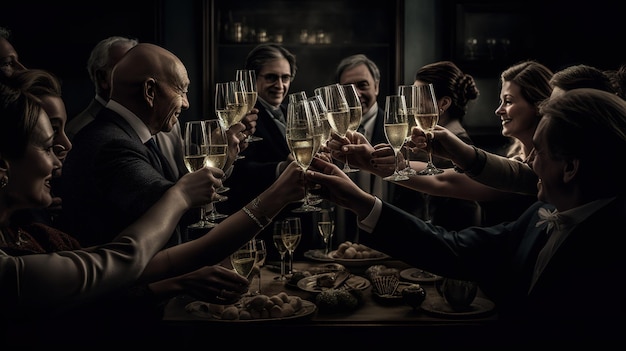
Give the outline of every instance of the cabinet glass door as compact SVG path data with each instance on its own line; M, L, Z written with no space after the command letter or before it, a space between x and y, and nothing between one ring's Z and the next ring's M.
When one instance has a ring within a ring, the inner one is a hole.
M205 51L204 64L207 71L204 76L204 87L208 96L212 96L215 82L231 80L236 69L244 67L247 53L260 43L267 42L281 43L297 57L297 73L289 92L302 91L313 94L314 88L335 82L334 69L342 59L353 54L365 54L379 66L381 72L380 97L394 91L402 78L401 65L397 63L402 56L401 45L402 41L403 17L401 13L403 1L302 0L298 1L276 0L255 1L247 0L231 1L211 0L205 9Z

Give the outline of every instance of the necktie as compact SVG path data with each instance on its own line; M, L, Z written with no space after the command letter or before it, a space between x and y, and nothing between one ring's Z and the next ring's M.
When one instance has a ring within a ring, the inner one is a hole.
M151 153L153 157L153 161L155 165L155 167L161 174L165 176L162 160L162 154L159 148L154 139L154 138L151 137L145 144Z

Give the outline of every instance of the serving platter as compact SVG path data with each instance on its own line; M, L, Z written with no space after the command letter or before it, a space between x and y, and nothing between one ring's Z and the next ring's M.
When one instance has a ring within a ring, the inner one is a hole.
M372 265L385 260L389 259L389 256L383 253L380 254L380 256L365 258L359 258L361 259L353 258L340 258L336 257L336 250L332 250L328 255L328 256L332 261L343 264L347 267L360 267Z
M495 309L495 305L492 301L477 296L467 310L461 311L456 311L446 302L444 298L438 296L427 299L422 303L421 308L425 312L434 316L446 318L475 318L487 316L493 313Z
M410 282L419 283L433 283L439 281L443 279L443 277L436 275L418 268L408 268L400 271L400 277L405 280Z
M300 289L305 291L314 293L318 293L329 288L317 286L317 279L322 276L329 275L333 275L336 273L324 273L302 278L297 284ZM340 288L351 288L359 290L364 290L371 286L370 281L363 277L355 275L353 275L347 279L344 284L341 285Z
M201 301L193 301L185 306L185 310L189 313L197 317L199 317L208 321L224 323L252 323L275 322L286 320L290 321L307 318L311 316L315 312L317 308L315 304L307 300L302 300L302 307L292 315L286 317L266 318L227 320L223 319L218 315L209 309L209 303Z

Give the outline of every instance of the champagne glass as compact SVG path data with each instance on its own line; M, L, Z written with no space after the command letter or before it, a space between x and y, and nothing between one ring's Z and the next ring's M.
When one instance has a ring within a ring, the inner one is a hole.
M258 277L258 285L257 289L254 293L255 296L261 294L261 270L265 263L267 255L267 250L265 240L258 238L253 239L255 243L256 253L256 258L254 270L255 275Z
M274 226L272 238L273 243L280 255L280 269L281 271L280 276L275 278L276 279L282 281L287 280L285 273L286 269L285 258L287 252L288 252L287 248L284 243L282 237L282 228L283 224L282 221L275 221Z
M307 99L312 103L314 108L314 112L316 112L319 120L321 121L322 128L322 136L321 143L320 147L326 145L331 136L332 128L329 121L329 114L327 109L320 95L315 95Z
M324 208L320 211L315 213L316 225L319 232L323 240L325 246L324 251L325 255L327 256L331 250L332 242L332 238L334 234L335 225L334 216L334 207L331 206L327 208Z
M243 277L247 278L253 269L255 264L256 258L256 251L255 244L254 240L250 240L244 244L230 255L230 262L234 270Z
M362 118L362 107L356 87L354 84L340 85L343 89L349 109L349 114L348 131L355 132L358 128L361 122ZM343 171L346 173L356 172L360 170L356 168L351 168L348 163L348 158L346 154L346 161L344 164Z
M416 127L415 113L417 100L417 87L414 85L400 85L398 88L398 95L402 95L405 96L405 100L407 107L407 121L409 127L407 131L407 137L401 151L405 154L404 160L405 158L406 166L400 172L401 174L412 175L416 175L417 173L410 165L410 152L409 148L407 144L411 139L411 135L413 127Z
M286 140L293 157L303 171L307 170L314 156L317 152L315 140L315 131L313 128L311 105L306 99L295 102L288 103L286 127ZM320 210L320 208L310 204L308 196L305 195L302 205L291 211L296 212L310 212ZM309 191L305 183L305 194ZM318 140L322 137L319 135Z
M314 129L319 130L315 132L316 137L316 141L318 140L317 135L320 135L319 142L318 153L322 146L326 146L328 141L330 138L332 130L328 117L328 112L320 96L318 94L306 99L311 103L313 112L315 117L314 122ZM309 203L312 205L317 205L323 201L320 196L311 192L311 187L307 193ZM321 189L321 184L314 184L312 189Z
M204 121L194 120L185 123L185 133L183 137L184 158L184 162L189 172L193 172L205 166L207 151L206 147L207 139L205 125ZM191 228L205 229L214 227L216 223L211 223L206 220L206 205L200 207L200 219L198 222L194 223L189 226Z
M301 219L298 217L288 217L283 221L281 234L282 240L289 253L289 262L287 272L289 275L293 274L293 270L294 252L300 242L302 233Z
M391 95L386 97L386 100L384 114L384 129L387 140L393 149L394 150L396 167L393 174L382 179L389 181L398 181L409 180L408 176L399 173L398 155L406 139L408 126L407 117L407 112L405 98L403 95Z
M345 95L344 89L338 84L333 84L328 86L320 87L315 89L315 94L320 96L328 112L328 119L333 132L341 137L345 137L349 125L350 111ZM346 154L346 161L344 164L344 168L348 163L347 161L348 157Z
M436 175L441 173L444 171L434 166L432 159L432 147L431 143L428 139L432 139L434 129L438 122L439 116L439 112L433 84L429 84L425 85L417 85L417 98L415 114L416 125L425 133L429 144L428 149L428 160L426 168L416 173L419 175Z
M248 112L247 97L243 81L229 81L231 82L216 83L215 108L218 118L222 120L227 129L237 123L239 123Z
M256 81L256 74L255 70L241 69L236 70L235 79L237 81L242 81L245 89L245 93L247 101L247 113L249 113L254 107L256 103L258 95ZM252 134L248 134L246 141L251 142L263 140L263 138Z
M223 169L226 163L228 148L228 142L225 127L220 119L211 119L204 121L206 132L207 141L206 146L206 154L205 165L213 167ZM211 222L215 222L216 220L228 217L228 215L217 212L215 201L211 205L209 213L204 217ZM231 189L222 185L215 192L222 193Z

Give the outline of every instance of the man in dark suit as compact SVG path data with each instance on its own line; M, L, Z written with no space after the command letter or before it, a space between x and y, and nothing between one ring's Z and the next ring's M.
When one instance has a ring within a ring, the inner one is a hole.
M241 154L244 158L236 161L231 174L223 184L230 187L227 201L222 202L218 205L221 212L228 214L236 212L274 182L293 159L285 138L285 124L287 112L287 101L290 85L296 74L297 68L295 55L279 44L265 43L259 45L250 51L246 59L245 69L256 71L258 97L255 107L259 111L254 135L263 139L251 142ZM311 222L306 220L311 216L302 213L305 235L295 254L301 255L305 250L307 238L311 238ZM293 204L277 214L276 221L295 214L290 211L300 204ZM268 226L257 236L272 244L272 226ZM279 259L275 250L268 250L267 262Z
M363 117L358 131L365 136L371 145L388 144L384 128L384 110L378 103L378 98L380 91L380 71L377 65L364 54L356 54L344 58L337 66L335 75L336 81L340 84L354 84L357 90L362 107ZM421 215L423 198L415 191L384 180L380 176L364 171L350 173L349 175L361 189L377 196L381 199L396 204L402 202L401 208L416 215ZM337 210L337 243L347 240L358 242L360 234L354 214L341 208Z
M86 246L110 241L115 234L135 220L159 199L187 170L181 167L174 171L161 152L149 146L157 133L170 131L177 122L181 112L189 107L187 92L190 82L184 64L174 54L156 45L140 43L133 47L120 60L113 70L111 98L95 120L80 130L74 137L74 148L67 157L62 178L62 196L64 203L63 217L68 225L67 230L74 235ZM193 208L181 221L169 245L183 242L186 225L197 219L198 211ZM246 128L240 124L240 130Z
M322 173L307 173L307 179L327 187L330 200L355 212L366 235L362 238L365 244L437 274L461 279L478 281L486 294L496 302L502 333L493 336L508 346L530 343L545 342L563 346L593 341L595 345L625 340L623 332L626 289L623 273L626 268L626 257L623 253L625 237L611 228L623 228L626 223L626 191L620 166L613 156L626 153L626 102L613 94L595 89L575 89L549 99L541 108L542 117L532 140L538 154L531 164L538 177L538 202L521 215L518 220L489 227L472 227L455 232L422 221L356 187L338 167L314 160L313 169ZM435 147L458 146L457 142L447 144L446 139L450 134L436 130L434 138ZM414 130L413 141L420 147L425 147L424 136ZM459 149L446 149L451 154ZM466 152L474 152L468 145ZM589 287L589 276L593 282Z

